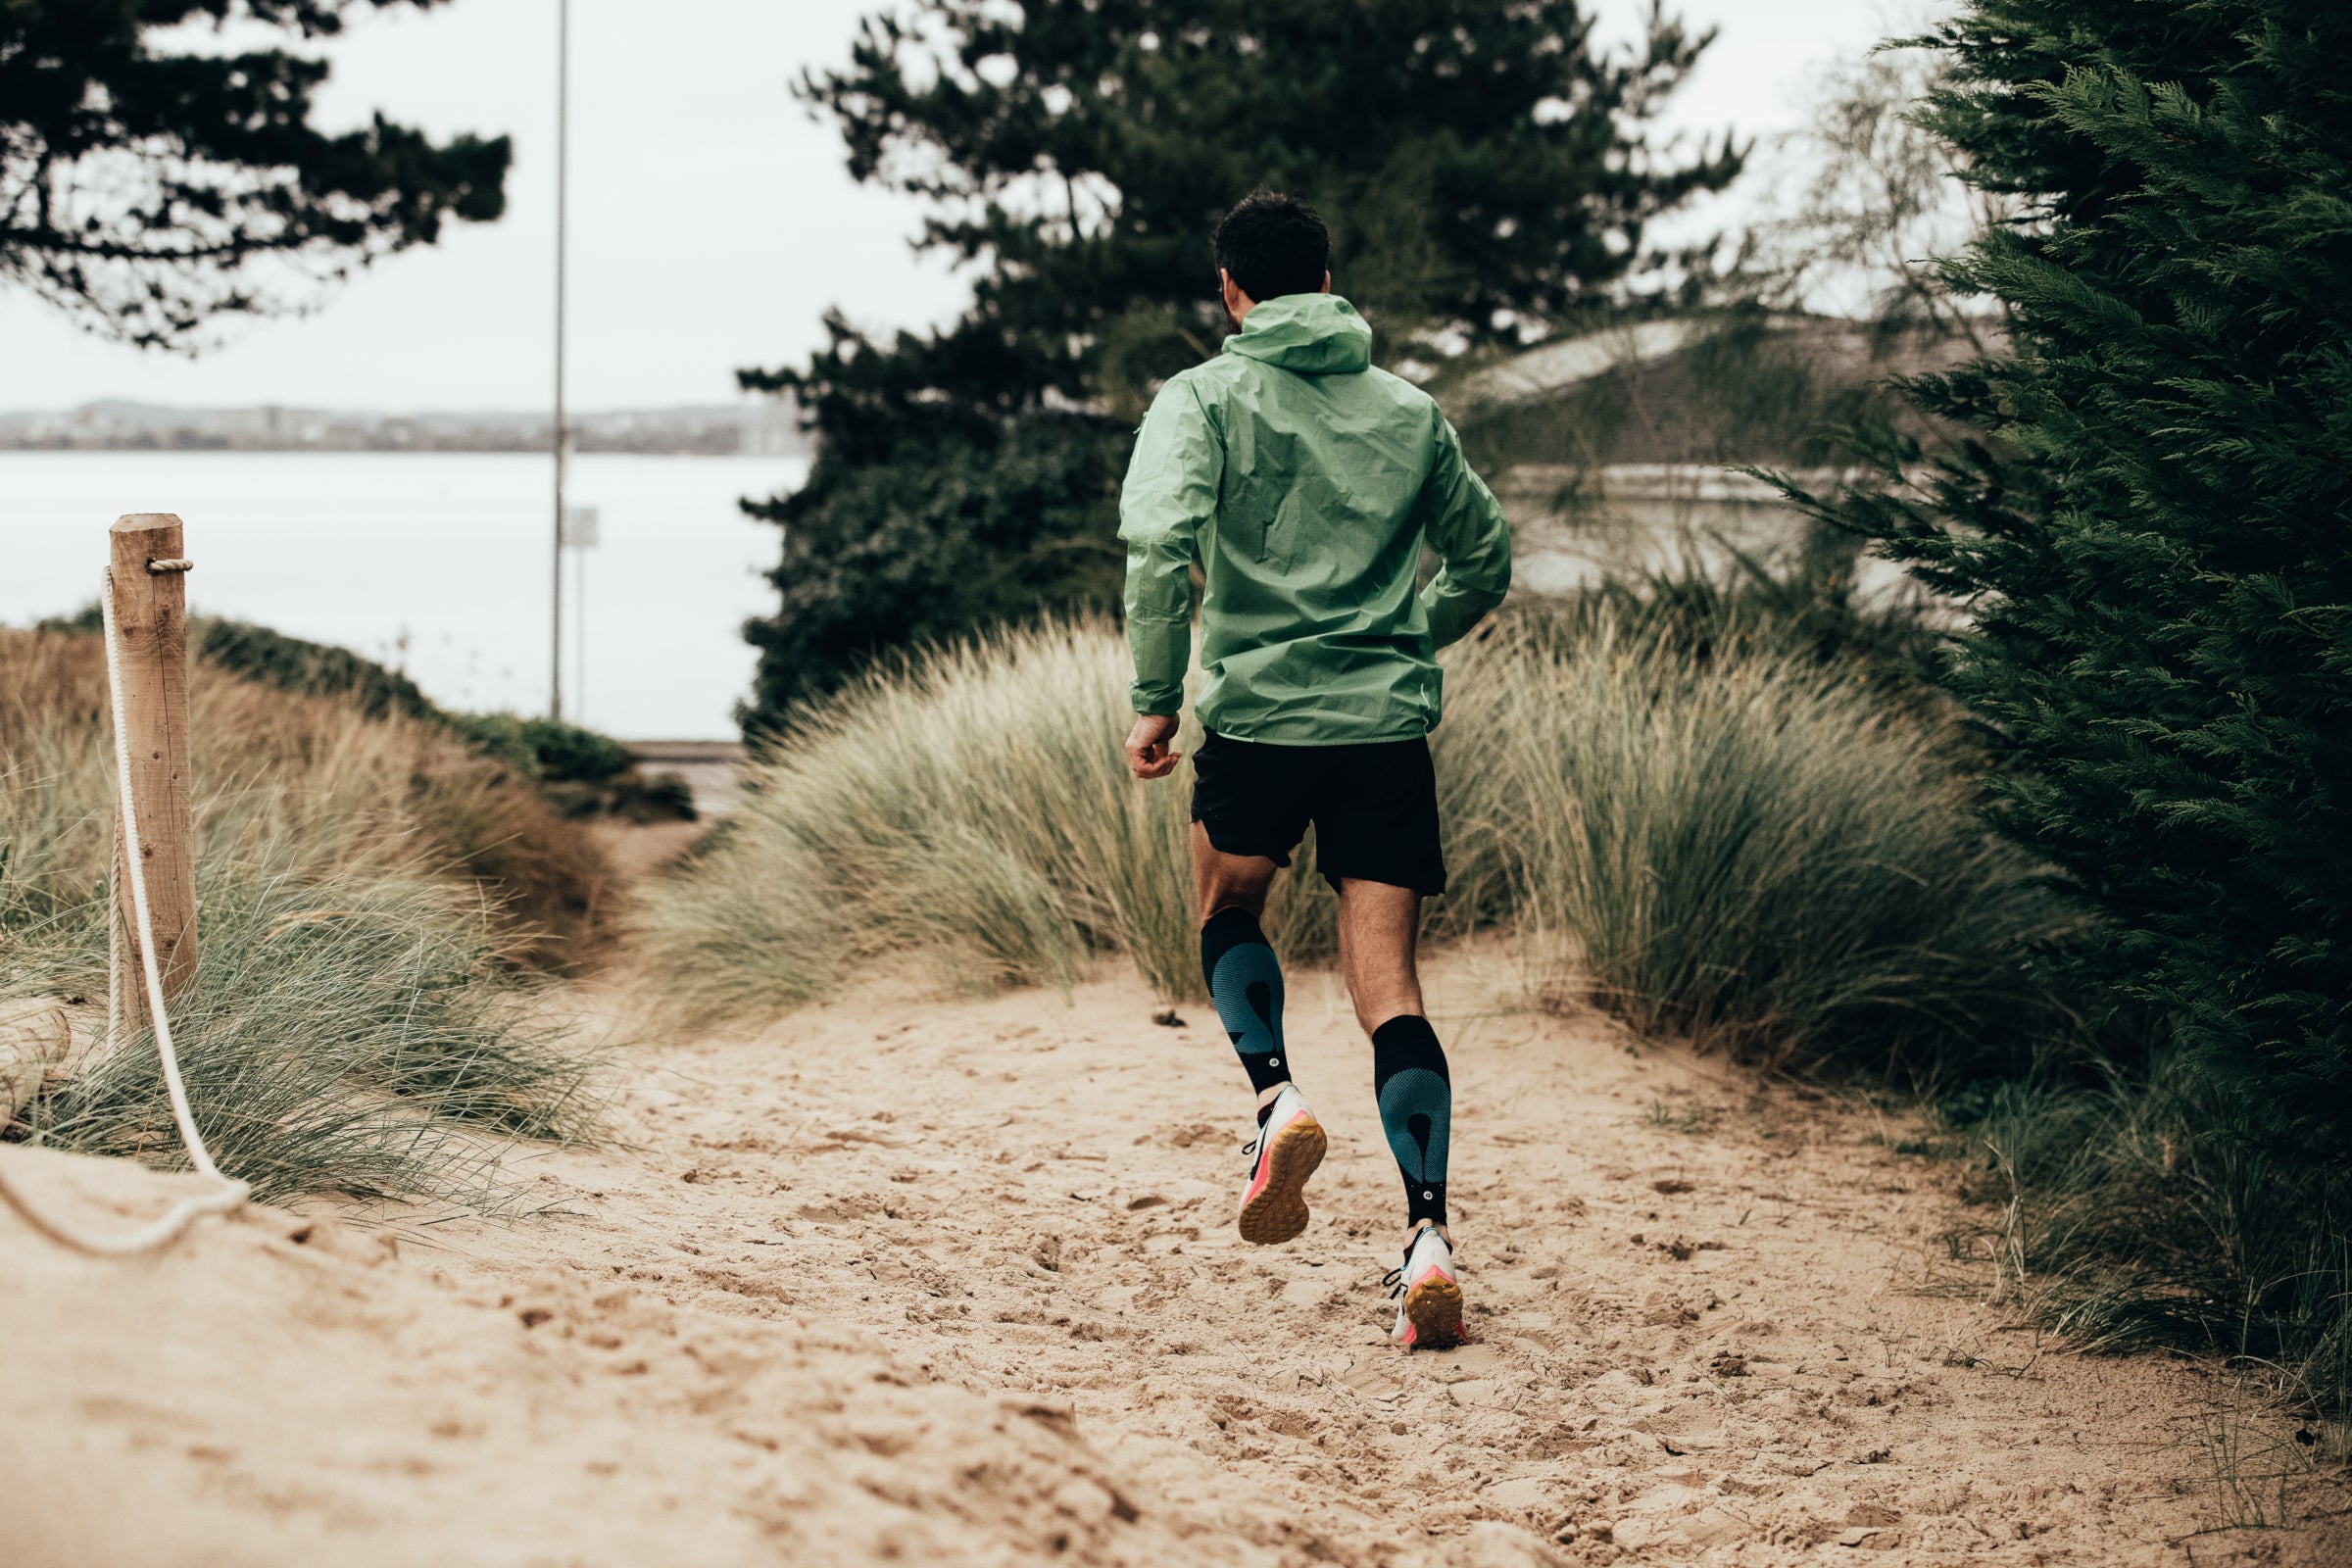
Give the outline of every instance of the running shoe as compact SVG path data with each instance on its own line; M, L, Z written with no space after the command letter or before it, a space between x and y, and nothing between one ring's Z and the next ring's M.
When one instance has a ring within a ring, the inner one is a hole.
M1259 1245L1280 1244L1300 1235L1308 1223L1308 1209L1302 1196L1304 1185L1326 1156L1327 1136L1294 1086L1282 1087L1255 1140L1246 1151L1251 1157L1250 1180L1239 1215L1239 1230L1245 1240Z
M1433 1223L1420 1230L1405 1250L1402 1266L1385 1277L1383 1283L1392 1286L1392 1296L1402 1297L1390 1339L1406 1349L1450 1348L1462 1342L1462 1293L1453 1272L1451 1246Z

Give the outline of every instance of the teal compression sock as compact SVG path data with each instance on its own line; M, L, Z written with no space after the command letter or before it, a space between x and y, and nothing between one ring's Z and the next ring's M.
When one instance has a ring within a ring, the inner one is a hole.
M1408 1204L1408 1226L1426 1218L1441 1226L1446 1223L1446 1183L1450 1122L1450 1085L1447 1064L1440 1043L1425 1016L1405 1014L1389 1019L1372 1033L1376 1096L1383 1126L1403 1179Z
M1291 1079L1282 1031L1283 981L1279 963L1253 913L1230 906L1214 913L1201 929L1202 969L1218 1015L1260 1097Z

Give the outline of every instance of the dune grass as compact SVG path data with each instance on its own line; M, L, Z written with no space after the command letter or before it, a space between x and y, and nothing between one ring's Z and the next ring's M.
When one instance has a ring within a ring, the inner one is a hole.
M1189 906L1185 799L1179 788L1136 789L1115 746L1129 723L1123 645L1098 624L1008 631L914 662L877 670L804 718L747 777L745 803L697 858L689 874L645 892L636 929L650 967L685 1004L706 1017L777 1009L823 995L859 967L912 954L951 985L1069 984L1100 952L1126 951L1162 995L1192 996L1200 989Z
M522 975L557 940L515 909L564 904L598 863L582 832L509 784L505 769L428 725L242 681L198 663L191 676L201 965L193 993L174 1012L174 1032L197 1119L221 1166L271 1200L318 1192L494 1203L497 1151L516 1137L584 1137L594 1126L590 1064L546 1020ZM20 1111L11 1133L54 1147L180 1164L151 1036L144 1032L111 1053L95 1046L106 991L111 786L102 670L90 638L0 631L0 994L59 1002L78 1025L64 1076Z
M2352 1181L2340 1164L2287 1140L2160 1043L2093 1070L1981 1083L1941 1103L1936 1152L1963 1157L1971 1167L1963 1189L1982 1218L1946 1237L1954 1256L1993 1259L2004 1298L2084 1348L2110 1349L2161 1345L2221 1357L2270 1395L2319 1412L2330 1458L2352 1457Z
M209 849L309 877L344 870L416 866L475 884L510 961L562 971L593 950L608 874L591 837L548 803L528 777L434 722L330 696L292 694L198 661L190 672L193 807L199 837ZM0 900L74 900L105 873L111 851L112 771L104 736L107 700L102 647L94 635L0 630L0 766L14 785L0 808L0 842L11 846L11 864L0 868Z
M2022 1063L2061 1021L2055 1002L2035 981L2030 955L2071 920L2037 882L2032 862L1985 832L1950 721L1889 706L1871 684L1795 647L1736 648L1649 634L1584 611L1566 630L1536 613L1508 621L1452 666L1447 720L1439 732L1441 771L1454 781L1452 860L1471 890L1516 929L1535 994L1557 1004L1591 1000L1648 1034L1683 1035L1775 1065L1856 1066L1906 1079Z
M498 972L483 913L446 881L348 871L318 881L214 859L199 869L201 960L195 988L173 1013L173 1032L196 1122L218 1163L271 1202L324 1190L370 1198L500 1201L493 1179L499 1147L516 1138L584 1137L596 1122L590 1067ZM131 1155L173 1169L185 1164L172 1124L152 1034L144 1030L121 1049L103 1054L24 1111L18 1131L31 1142L88 1153ZM11 931L9 987L104 1001L105 911L84 905L43 926ZM90 1006L88 1028L102 1027L102 1012Z
M2019 1052L2049 1011L2026 961L2030 945L2059 918L2023 862L1984 835L1946 722L1887 706L1801 651L1690 646L1585 607L1568 622L1522 612L1450 661L1447 719L1435 735L1454 891L1429 916L1439 935L1503 926L1517 933L1540 1000L1600 1003L1644 1028L1681 1033L1776 1061L1925 1071L1931 1061ZM1130 721L1124 643L1109 625L1087 622L1009 630L878 672L806 717L752 773L748 805L682 876L647 896L638 929L652 971L704 1016L771 1010L822 996L863 966L910 955L956 985L1066 984L1102 952L1125 952L1165 998L1200 995L1185 856L1188 781L1140 785L1126 776L1117 745ZM1332 951L1331 896L1304 870L1283 878L1267 925L1291 960L1315 960Z

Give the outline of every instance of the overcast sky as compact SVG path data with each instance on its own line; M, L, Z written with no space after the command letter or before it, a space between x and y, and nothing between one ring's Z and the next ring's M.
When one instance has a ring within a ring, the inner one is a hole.
M953 317L965 288L941 263L908 252L919 204L849 180L833 131L809 120L786 86L806 66L843 61L861 4L834 0L573 0L570 397L580 409L732 401L736 367L793 361L820 340L819 316L835 304L865 325L922 324ZM58 408L104 396L219 407L270 403L397 409L543 407L550 395L556 0L455 0L428 13L355 14L350 31L328 49L335 68L318 119L339 128L375 111L432 130L513 134L515 144L508 216L495 225L453 225L440 245L401 255L362 275L310 317L234 325L225 345L195 361L128 350L86 335L38 303L0 284L0 409ZM1888 30L1888 0L1681 0L1690 21L1720 25L1723 35L1668 118L1681 132L1769 134L1794 122L1806 78L1833 58L1858 52ZM1647 0L1597 0L1609 36L1629 39ZM1752 188L1693 219L1716 225L1765 194Z

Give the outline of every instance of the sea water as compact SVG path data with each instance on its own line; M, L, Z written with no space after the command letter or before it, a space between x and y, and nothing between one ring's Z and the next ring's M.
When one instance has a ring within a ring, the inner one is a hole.
M434 700L451 708L545 712L551 674L552 476L549 458L527 454L368 453L0 452L0 624L22 625L94 602L113 518L126 512L175 512L185 522L191 612L256 621L295 636L340 645L404 670ZM733 705L748 693L756 655L740 635L746 617L773 612L777 530L743 514L737 501L786 492L806 478L806 459L583 455L571 462L566 504L597 509L600 542L564 563L565 715L627 739L733 738Z

